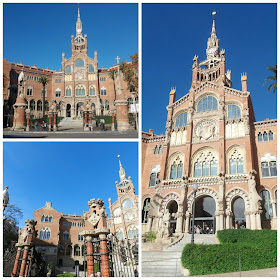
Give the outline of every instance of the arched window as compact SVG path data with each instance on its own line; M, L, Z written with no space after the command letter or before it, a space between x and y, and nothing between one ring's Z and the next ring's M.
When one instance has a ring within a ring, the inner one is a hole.
M107 89L104 87L102 87L101 90L101 96L106 96L107 94Z
M65 95L69 97L73 94L71 92L71 88L72 87L68 86L66 88L66 94Z
M162 150L163 152L162 148L163 150L162 145L160 145L159 148L159 152L157 153L162 154Z
M273 132L271 131L269 131L269 141L272 141L273 139Z
M152 173L151 173L150 177L149 186L152 187L156 185L156 182L158 178L159 173L154 172Z
M241 111L239 107L240 106L234 105L229 105L227 106L228 112L227 111L228 115L228 120L239 119L241 115Z
M261 191L260 195L262 199L263 212L262 214L264 219L271 219L273 216L272 207L271 198L270 200L270 195L269 191L265 190L264 190L262 191Z
M72 70L71 72L71 65L67 65L69 66L66 66L65 70L65 74L71 74Z
M41 219L41 222L44 222L45 220L45 216L43 215Z
M158 147L157 144L154 150L154 154L158 154Z
M45 111L48 111L49 109L49 102L47 101L45 101Z
M31 100L30 103L30 107L31 111L34 111L35 109L35 100Z
M42 111L42 101L39 100L37 103L37 111Z
M183 165L181 161L179 163L173 162L172 166L171 164L170 179L180 179L182 177Z
M232 174L239 174L244 173L244 163L243 156L236 150L235 149L231 156L229 160L229 173Z
M47 215L43 215L41 219L41 222L52 222L52 216Z
M58 247L58 255L64 255L64 249L65 251L64 246L63 244L59 244Z
M80 253L80 247L77 245L75 245L74 248L74 256L80 256L81 251Z
M104 109L104 104L102 99L100 100L101 108Z
M88 68L88 72L90 73L94 73L94 67L91 63Z
M263 136L261 132L259 132L258 135L258 142L262 142L263 140Z
M71 256L72 254L72 246L70 245L68 245L66 251L66 255L67 255Z
M92 103L91 106L92 109L95 109L95 103Z
M133 99L129 97L127 100L129 105L133 104Z
M105 110L109 110L110 106L109 108L109 101L107 100L105 100Z
M122 204L122 207L125 208L129 208L133 207L133 203L130 199L126 199Z
M135 226L130 226L128 229L128 237L129 239L133 239L138 237L138 228Z
M78 58L75 62L75 67L84 67L84 61L83 60L79 58L79 60Z
M262 177L268 177L277 176L277 168L276 161L270 161L268 162L261 162Z
M55 97L61 97L61 89L57 88L55 92Z
M76 86L76 96L85 96L85 87L83 85L80 85Z
M47 89L45 87L45 97L47 97ZM43 97L43 87L41 90L41 97Z
M116 208L113 212L114 220L114 224L118 224L122 223L121 214L120 208Z
M119 240L123 240L124 239L124 235L122 229L118 229L116 233L116 235L118 239Z
M64 231L63 234L63 240L67 241L68 239L69 241L69 232L68 231Z
M78 241L83 241L84 237L83 239L83 234L84 233L80 232L78 234Z
M197 108L197 112L202 112L206 111L217 110L218 106L218 103L216 98L212 96L207 96L203 98L198 102Z
M187 126L187 112L183 112L185 113L182 113L176 118L175 123L175 128L179 127L183 127Z
M50 229L48 228L42 228L40 231L40 240L50 240Z
M144 201L143 205L142 214L142 223L147 223L148 219L148 210L149 204L151 200L150 198L146 198Z
M216 176L218 172L218 163L217 159L213 153L211 152L201 152L194 163L194 170L193 175L194 173L194 177L199 177Z
M266 130L263 134L263 141L268 141L268 136Z
M33 87L29 86L27 89L27 96L33 96Z
M91 96L95 96L96 94L95 88L92 84L89 89L89 95Z

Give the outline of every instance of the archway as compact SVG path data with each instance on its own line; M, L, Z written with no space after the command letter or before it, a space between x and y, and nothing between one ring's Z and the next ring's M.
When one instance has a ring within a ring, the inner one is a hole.
M66 109L66 117L71 117L71 104L67 104Z
M170 229L170 233L175 233L177 224L177 217L176 213L178 212L178 204L175 200L171 200L166 207L169 211L170 215L170 225L169 223Z
M214 234L215 232L215 219L216 203L214 198L210 196L201 196L197 198L196 197L195 210L195 219L194 223L195 229L195 233L204 234ZM190 227L190 234L192 231L192 220L191 218Z
M82 102L78 102L76 106L76 116L78 117L82 117L82 108L81 107L85 104Z
M232 204L233 220L232 218L233 224L233 228L246 228L245 208L245 204L244 200L241 197L237 196L233 201Z

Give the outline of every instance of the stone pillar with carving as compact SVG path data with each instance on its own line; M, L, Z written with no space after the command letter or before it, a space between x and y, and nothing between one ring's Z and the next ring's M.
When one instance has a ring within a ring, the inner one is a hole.
M148 214L147 230L148 232L152 231L152 228L153 216L152 216Z
M99 237L100 243L100 250L99 252L101 256L101 265L100 263L101 271L101 277L109 277L109 262L107 246L107 236L111 231L108 229L106 220L107 216L103 200L99 199L91 199L88 203L89 211L84 213L85 227L85 231L83 231L83 235L86 241L87 245L87 263L88 277L94 276L94 260L93 256L94 248L95 244L93 243L93 239Z
M114 131L115 131L115 115L113 111L112 114L112 119L111 130Z
M176 233L182 233L183 231L183 223L184 213L180 212L178 212L177 215L177 220L176 229Z
M219 224L217 228L217 230L222 230L226 227L224 226L225 210L225 202L224 204L225 198L224 192L225 186L225 175L222 173L220 173L219 176L219 186L218 203L218 208L216 212L216 215L219 216Z
M26 131L30 131L30 109L27 109L25 110L26 114Z
M18 249L15 262L14 264L13 271L11 276L18 276L23 277L26 276L26 272L28 271L28 266L30 263L29 256L30 258L30 250L33 245L33 241L36 236L35 226L37 223L36 221L27 219L25 222L25 226L20 232L18 240L18 243L15 245ZM18 275L18 271L21 253L23 251L22 257L22 261L20 265L20 270Z
M24 99L25 94L26 82L26 78L23 72L23 69L22 71L19 75L18 80L18 96L17 96L15 104L13 105L14 111L13 131L14 130L20 131L24 131L26 128L25 115L25 111L28 106L25 101L25 97Z
M53 131L57 131L57 112L54 112L53 117Z
M232 217L233 215L232 210L231 212L228 208L226 211L226 224L225 228L227 229L231 229L232 227Z
M261 202L262 200L260 196L257 192L256 187L256 183L255 176L257 172L254 170L250 170L249 173L248 186L249 184L249 198L250 202L251 222L251 229L261 229L261 219L262 207Z
M50 111L49 110L48 117L49 122L48 127L48 131L51 131L52 123L52 117L53 113Z
M250 213L249 211L245 211L244 213L246 221L246 229L251 229L251 226Z
M190 219L191 213L188 211L186 211L185 216L185 228L184 232L187 233L189 233L190 227Z

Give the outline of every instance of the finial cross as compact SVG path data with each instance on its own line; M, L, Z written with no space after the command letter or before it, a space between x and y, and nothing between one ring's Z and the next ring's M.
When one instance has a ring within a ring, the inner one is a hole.
M120 57L118 55L115 59L117 60L117 64L119 64Z

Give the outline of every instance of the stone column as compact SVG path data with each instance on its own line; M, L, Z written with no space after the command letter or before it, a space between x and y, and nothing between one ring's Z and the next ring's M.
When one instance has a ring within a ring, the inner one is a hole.
M257 230L261 230L262 229L261 224L261 212L258 211L256 214L256 228Z
M88 120L89 126L93 132L92 119L92 111L89 111L89 119Z
M26 109L25 113L26 111L26 131L30 131L30 109Z
M29 250L27 262L25 272L24 277L27 277L28 272L29 268L31 255L31 251Z
M185 231L183 232L188 233L189 233L190 221L190 212L187 211L185 215Z
M57 131L57 112L54 112L53 119L53 131Z
M246 224L246 229L251 229L251 226L250 213L248 212L243 213L245 214Z
M177 233L182 233L183 223L183 215L185 214L181 213L178 213L177 221L176 232Z
M115 131L115 126L114 124L115 120L115 116L113 111L112 113L112 119L111 130L114 131Z
M28 245L24 246L24 248L23 255L21 265L19 276L19 277L23 277L25 276L25 272L28 258L29 250L29 246Z
M90 234L86 236L86 240L87 256L87 269L88 277L93 277L94 275L94 265L93 248L93 242L92 244L93 235Z
M17 275L19 264L21 256L21 254L23 246L16 245L17 249L17 252L15 261L12 273L11 275L12 277Z
M49 121L48 130L51 131L52 117L52 113L50 112L48 113Z
M231 220L232 219L230 219L232 215L232 212L230 210L226 210L226 229L231 229L231 222L230 224Z
M277 216L276 206L276 202L273 200L270 202L272 203L273 217L274 218L278 217Z
M99 235L100 243L101 267L101 277L110 277L110 273L109 262L107 244L107 235L110 233L109 229L105 228L100 228L102 229L98 229L97 231Z
M152 216L148 216L147 231L150 232L152 228L152 223L153 217Z
M224 228L224 214L220 214L220 230L223 230Z
M85 122L84 127L84 131L86 131L86 129L88 122L87 111L84 111L84 118Z
M218 215L216 215L216 233L219 229L220 231L220 216Z
M250 215L251 225L251 229L254 230L256 229L256 222L255 213L251 213Z

